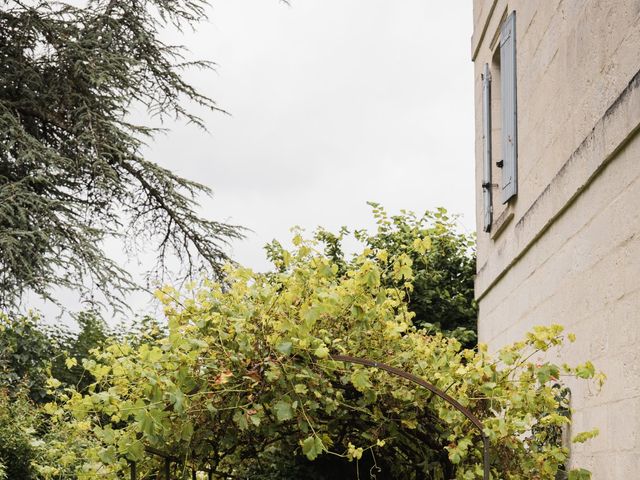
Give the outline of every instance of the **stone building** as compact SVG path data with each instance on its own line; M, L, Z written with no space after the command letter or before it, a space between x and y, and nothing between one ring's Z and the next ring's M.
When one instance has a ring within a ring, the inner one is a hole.
M640 0L474 0L472 58L475 65L477 225L478 232L476 294L479 304L479 338L494 350L519 338L534 325L560 323L579 338L561 352L563 360L574 362L590 359L609 377L601 393L573 384L574 432L599 427L601 435L585 445L572 445L571 461L592 470L594 479L640 479L640 133Z

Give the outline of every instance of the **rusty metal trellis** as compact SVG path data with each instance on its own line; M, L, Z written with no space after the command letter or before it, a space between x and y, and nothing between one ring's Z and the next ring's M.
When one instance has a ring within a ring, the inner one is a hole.
M357 364L380 369L394 375L408 380L420 386L425 388L451 405L463 414L480 432L483 445L483 480L490 480L489 445L489 440L484 431L484 427L482 421L469 410L443 391L416 375L384 363L362 358L345 355L329 355L329 358L334 361ZM161 451L147 446L146 452L162 457L165 460L164 467L165 480L170 480L170 468L172 461L178 462L178 459ZM130 466L131 480L137 480L136 462L130 462ZM209 480L212 480L213 471L209 470L208 475ZM192 478L195 479L196 475L196 470L192 469Z
M483 480L490 480L489 447L489 440L484 431L484 427L482 422L466 408L453 398L438 388L415 375L405 371L380 362L362 358L345 355L330 355L329 358L335 361L339 361L349 363L359 364L380 369L392 374L406 379L425 388L445 401L450 404L463 414L480 432L483 444Z

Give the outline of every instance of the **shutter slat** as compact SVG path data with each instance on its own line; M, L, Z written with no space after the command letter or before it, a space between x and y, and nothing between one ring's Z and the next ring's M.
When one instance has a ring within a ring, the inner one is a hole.
M492 208L491 167L492 158L491 137L491 78L488 64L485 64L482 79L482 105L483 139L483 177L482 182L483 204L483 229L486 233L490 231L492 222Z
M502 149L503 157L502 180L502 202L504 203L517 194L517 101L516 78L516 49L515 12L512 12L504 23L501 30L500 45L501 80L502 114Z

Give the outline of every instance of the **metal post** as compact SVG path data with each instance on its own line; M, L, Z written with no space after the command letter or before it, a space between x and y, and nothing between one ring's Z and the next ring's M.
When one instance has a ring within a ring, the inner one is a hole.
M165 458L164 471L165 480L170 480L170 469L171 463L169 458Z
M192 480L197 480L197 473L195 468L192 468Z
M129 462L130 466L130 479L133 480L137 480L137 468L136 462L131 461Z
M484 480L489 480L490 476L490 470L489 447L489 440L487 436L486 436L483 431L482 435L483 447L483 453L484 473L484 477L483 475Z

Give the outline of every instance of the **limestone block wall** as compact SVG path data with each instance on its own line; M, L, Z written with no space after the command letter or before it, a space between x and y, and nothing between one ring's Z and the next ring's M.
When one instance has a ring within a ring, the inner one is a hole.
M475 64L478 267L476 293L479 303L479 337L494 350L521 337L532 325L560 323L577 335L577 341L557 354L566 362L581 362L588 358L609 376L600 394L571 381L575 432L599 426L602 434L592 442L572 446L572 463L591 469L595 479L640 479L640 0L558 0L532 1L475 0L472 54ZM519 189L517 199L503 208L514 215L498 236L482 233L482 156L481 73L484 63L490 60L500 22L512 9L517 12L518 144Z
M640 136L636 135L547 231L485 296L480 303L479 336L494 349L519 339L534 325L560 323L577 335L577 341L560 352L562 361L577 363L589 359L609 377L602 391L598 393L585 389L578 383L570 382L576 432L599 427L602 433L594 442L573 447L572 456L574 463L592 469L595 479L630 479L640 477L640 207Z

